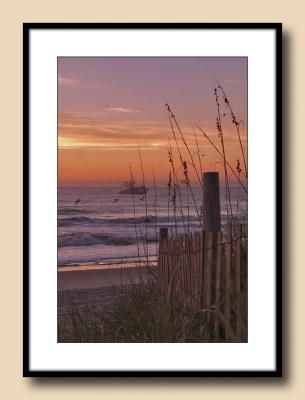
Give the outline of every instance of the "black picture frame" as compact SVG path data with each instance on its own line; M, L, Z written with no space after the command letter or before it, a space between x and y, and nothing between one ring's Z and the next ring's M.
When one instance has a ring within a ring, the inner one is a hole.
M282 23L277 23L23 23L23 30L23 377L30 377L241 377L282 377L282 257L281 253L282 245L282 120ZM30 247L30 127L30 52L31 48L30 37L31 30L52 30L87 29L91 30L104 29L146 29L155 30L159 29L200 30L205 29L214 30L231 29L274 30L276 36L275 57L276 63L275 67L276 81L276 108L275 112L276 124L276 175L275 179L276 191L276 231L276 297L275 301L276 307L275 313L276 323L275 351L276 355L275 370L271 371L267 370L249 370L229 371L225 370L211 371L126 371L100 371L34 370L30 369L30 264L31 260Z

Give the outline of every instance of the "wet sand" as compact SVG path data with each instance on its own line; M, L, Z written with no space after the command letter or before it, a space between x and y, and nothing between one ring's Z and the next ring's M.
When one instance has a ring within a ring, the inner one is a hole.
M89 268L87 267L68 268L70 267L63 268L59 268L58 273L58 291L81 289L106 288L106 287L123 286L134 283L136 284L147 280L148 268L146 267L131 267L115 268L111 266L108 268L104 266L100 267L97 265L93 265Z

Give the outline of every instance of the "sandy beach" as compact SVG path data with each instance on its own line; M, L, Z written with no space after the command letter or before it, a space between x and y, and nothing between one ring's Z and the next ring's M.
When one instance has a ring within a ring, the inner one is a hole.
M141 280L146 281L148 271L147 267L120 267L115 265L108 266L90 265L90 267L86 266L58 268L58 291L82 289L87 289L102 288L118 286L124 286L133 283L140 283Z
M93 312L105 312L110 313L114 302L122 293L122 291L132 284L138 284L147 280L148 267L121 267L117 265L102 266L98 265L91 265L89 266L82 266L67 268L58 268L58 320L60 331L60 341L71 341L71 333L72 325L71 315L76 312L83 315L87 315L89 310Z

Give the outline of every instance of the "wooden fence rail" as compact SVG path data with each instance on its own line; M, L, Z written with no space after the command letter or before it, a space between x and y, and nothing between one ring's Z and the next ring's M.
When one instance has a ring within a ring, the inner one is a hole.
M195 232L169 239L164 228L160 235L157 274L158 279L159 297L161 306L165 304L169 307L179 304L186 308L206 313L205 326L209 332L210 341L241 342L247 341L247 244L243 235L243 226L239 223L232 227L232 223L228 223L225 234L218 232Z

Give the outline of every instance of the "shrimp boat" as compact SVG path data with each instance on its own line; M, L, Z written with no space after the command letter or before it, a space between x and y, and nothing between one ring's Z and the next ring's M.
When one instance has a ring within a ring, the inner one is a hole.
M131 194L142 195L147 193L148 189L145 185L136 186L135 180L128 180L130 181L125 181L124 180L122 189L119 192L119 194Z

